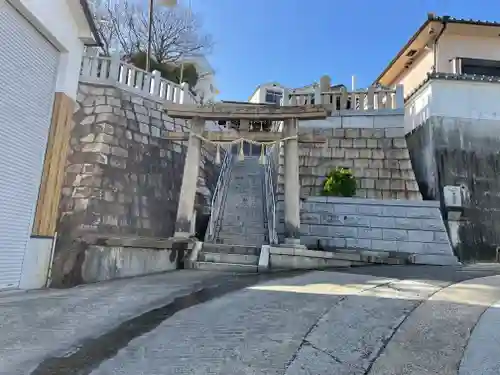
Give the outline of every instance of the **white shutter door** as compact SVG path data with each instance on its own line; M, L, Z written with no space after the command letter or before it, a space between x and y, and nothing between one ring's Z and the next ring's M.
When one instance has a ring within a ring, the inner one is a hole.
M59 52L24 18L11 6L0 1L0 159L0 289L17 288L19 284L26 245L30 235L42 171L47 138L50 125Z

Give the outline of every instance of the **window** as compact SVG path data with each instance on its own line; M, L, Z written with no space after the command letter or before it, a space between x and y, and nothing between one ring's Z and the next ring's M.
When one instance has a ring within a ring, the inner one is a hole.
M282 92L274 90L266 90L265 101L267 103L271 103L280 104L282 96L283 96Z
M458 62L457 66L461 69L457 73L461 74L480 75L493 76L500 77L500 61L479 59L465 58L458 58Z

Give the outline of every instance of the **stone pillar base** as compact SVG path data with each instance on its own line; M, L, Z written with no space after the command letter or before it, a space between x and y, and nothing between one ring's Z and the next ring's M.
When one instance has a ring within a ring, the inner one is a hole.
M171 239L180 241L184 240L188 240L193 237L193 234L189 232L186 232L176 231Z
M168 240L171 241L171 247L174 253L177 254L177 269L184 269L186 264L186 260L190 259L191 252L195 249L198 242L196 238L189 235L187 236L179 236L185 233L178 232L172 237Z
M305 246L300 243L300 239L292 238L285 238L285 241L283 245L284 245L287 247L296 247L305 248Z
M306 246L300 243L300 240L288 238L289 239L285 239L285 242L280 244L276 244L271 247L274 247L285 249L302 250L307 250Z

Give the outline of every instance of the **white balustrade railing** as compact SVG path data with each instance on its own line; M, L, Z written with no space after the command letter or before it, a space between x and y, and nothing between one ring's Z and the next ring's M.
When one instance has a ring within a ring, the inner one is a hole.
M80 76L80 80L84 82L91 83L112 84L116 86L140 95L146 95L158 100L186 104L196 103L196 99L186 83L181 84L177 84L162 78L160 72L154 71L151 73L124 62L115 56L111 57L95 56L84 56Z
M232 165L232 161L233 155L230 149L226 150L224 158L220 168L219 176L212 196L210 216L205 237L205 242L214 242L217 236L217 233L223 211L227 189L229 182Z
M398 85L395 89L383 89L372 87L366 90L361 90L349 92L345 90L322 92L317 88L312 92L296 92L293 90L285 90L282 101L282 105L322 105L334 111L348 110L361 111L404 109L404 102L402 86Z

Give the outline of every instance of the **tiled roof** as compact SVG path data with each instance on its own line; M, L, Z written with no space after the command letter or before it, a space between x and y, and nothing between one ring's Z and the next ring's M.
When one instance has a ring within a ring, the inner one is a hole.
M449 16L438 16L430 14L428 17L429 22L430 21L438 21L442 22L444 21L448 23L458 23L475 25L488 26L500 26L500 22L488 21L469 19L461 18L457 18Z
M431 22L436 22L458 24L465 24L481 26L500 27L500 22L486 21L452 17L447 15L441 16L437 16L431 13L427 14L427 18L418 29L385 68L374 81L374 85L387 73L396 62L403 54L412 44Z

